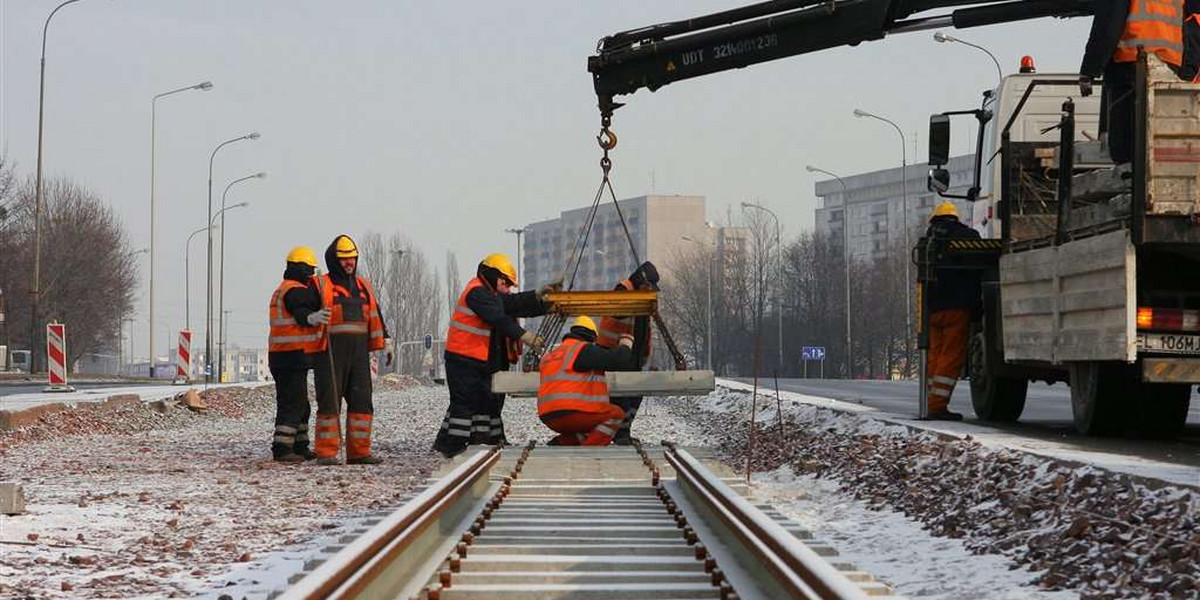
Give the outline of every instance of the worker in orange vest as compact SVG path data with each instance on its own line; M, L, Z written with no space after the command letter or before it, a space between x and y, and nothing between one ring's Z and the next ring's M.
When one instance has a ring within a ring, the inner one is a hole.
M502 254L490 254L479 263L476 274L459 295L446 333L445 368L450 402L433 447L448 458L465 450L469 444L502 444L506 442L502 417L504 394L492 394L491 381L493 373L505 370L518 359L525 344L539 351L543 342L536 334L521 327L516 318L542 316L548 311L543 299L547 293L561 289L561 283L546 284L536 291L513 293L518 283L517 272L508 257Z
M949 411L949 403L967 356L971 322L981 307L982 290L979 272L946 266L936 269L936 280L929 283L925 300L929 306L930 313L928 326L929 342L927 372L927 403L929 420L960 421L963 414ZM933 239L980 239L980 233L959 221L957 208L952 202L946 201L937 206L931 214L929 226L925 237Z
M596 344L598 329L590 317L581 316L574 319L568 332L563 338L562 343L548 353L541 360L537 407L539 418L550 428L559 433L549 444L567 446L604 446L609 444L617 433L625 413L622 408L610 401L606 377L606 371L627 371L636 368L633 352L634 337L632 333L620 334L615 348L609 349Z
M359 253L355 242L347 235L339 235L326 250L325 258L329 273L315 278L309 289L321 297L320 306L329 310L329 319L316 352L312 357L317 398L316 439L317 464L338 465L340 412L342 400L346 401L346 464L378 464L383 460L371 453L373 411L370 352L387 349L386 364L390 366L394 356L387 342L389 337L375 293L369 281L357 274Z
M286 257L286 266L282 281L271 296L269 310L268 366L275 382L276 398L276 412L272 451L274 460L287 463L301 462L317 457L309 447L308 425L312 409L307 394L307 372L312 367L307 353L317 347L321 336L318 326L329 321L329 310L321 308L319 303L306 287L317 266L315 252L308 246L299 246L292 249Z
M650 317L601 317L596 343L605 348L616 348L621 335L628 334L633 336L633 355L635 362L635 370L641 370L648 365L652 347ZM643 397L619 397L612 401L624 411L624 416L613 442L619 445L630 445L634 440L631 435L632 422L640 409ZM657 289L659 275L653 263L646 261L627 279L620 281L613 290L646 290Z
M1099 132L1106 135L1111 158L1118 164L1132 162L1134 126L1136 64L1139 46L1147 53L1155 54L1184 80L1196 80L1200 53L1200 2L1193 0L1109 0L1094 3L1094 18L1080 69L1080 89L1083 96L1091 95L1094 78L1103 75Z

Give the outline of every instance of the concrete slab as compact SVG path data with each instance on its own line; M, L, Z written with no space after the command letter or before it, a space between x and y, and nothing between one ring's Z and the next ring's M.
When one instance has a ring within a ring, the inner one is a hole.
M694 396L705 395L715 390L715 378L712 370L687 370L682 371L624 372L610 372L606 374L610 397L647 396ZM540 381L538 373L510 372L497 373L493 375L492 386L493 392L510 394L515 397L531 397L536 395Z
M19 515L25 513L25 500L22 486L14 483L0 483L0 514L9 515Z

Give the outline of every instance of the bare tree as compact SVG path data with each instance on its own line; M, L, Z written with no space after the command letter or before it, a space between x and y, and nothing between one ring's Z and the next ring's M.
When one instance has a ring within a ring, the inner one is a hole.
M425 350L421 343L426 335L437 338L440 332L442 294L439 275L436 268L430 266L424 254L414 248L410 239L396 231L386 237L378 232L368 232L363 236L360 245L364 253L363 273L371 282L377 293L390 335L396 346L396 371L415 375L420 373Z

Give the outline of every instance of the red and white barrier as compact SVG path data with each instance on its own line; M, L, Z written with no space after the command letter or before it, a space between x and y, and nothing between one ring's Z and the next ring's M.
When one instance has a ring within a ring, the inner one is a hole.
M372 377L377 377L379 373L379 360L377 354L371 352L370 359L370 368Z
M65 336L65 325L58 323L50 323L46 327L48 378L49 387L44 390L48 392L69 392L75 390L67 383L66 351Z
M182 383L186 383L190 381L191 369L191 354L190 350L192 337L192 331L184 329L179 332L178 345L176 360L177 373L175 378L175 382Z

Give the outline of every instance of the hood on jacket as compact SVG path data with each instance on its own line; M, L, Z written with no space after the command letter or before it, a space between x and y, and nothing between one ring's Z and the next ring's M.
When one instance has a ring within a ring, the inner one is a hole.
M284 279L305 283L311 278L316 268L306 264L298 262L287 262L285 271L283 275Z
M331 278L340 284L346 285L351 279L342 267L339 260L336 255L336 248L338 240L343 237L350 238L345 233L335 237L325 251L324 256L328 272Z

